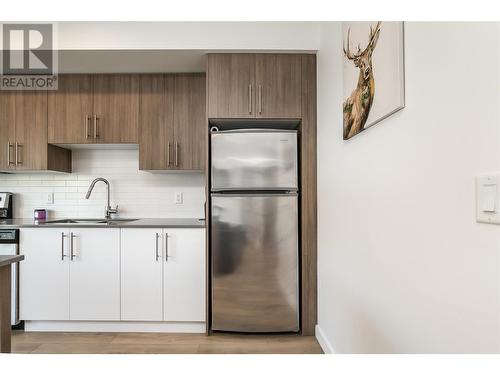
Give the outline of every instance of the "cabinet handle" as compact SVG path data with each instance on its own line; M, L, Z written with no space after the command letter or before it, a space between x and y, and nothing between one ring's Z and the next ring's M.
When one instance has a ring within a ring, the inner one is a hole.
M64 232L61 232L61 260L64 261L64 257L66 257L68 256L64 254L64 241L67 236Z
M259 97L258 99L259 111L258 111L260 115L262 112L262 85L259 85L258 88L258 97Z
M98 127L98 119L97 115L94 115L93 118L94 136L95 140L97 138L99 138Z
M250 115L252 112L252 86L253 85L249 84L248 91L248 111Z
M167 166L170 166L171 164L170 156L171 152L171 144L172 143L168 142L167 153Z
M156 234L156 261L158 261L160 256L159 255L159 238L160 236L157 232Z
M165 262L167 262L169 257L168 252L168 240L169 236L168 233L165 233Z
M15 151L15 163L17 166L21 166L23 163L21 159L21 155L20 151L23 146L21 143L17 143L16 141L15 146L16 150Z
M175 166L178 167L178 154L179 144L176 140L175 147Z
M87 140L91 135L89 133L89 127L90 117L89 115L85 115L84 118L84 125L86 137Z
M78 256L74 254L74 238L77 236L72 232L71 231L70 238L70 258L72 262L74 258Z
M11 149L15 146L10 142L8 142L7 153L7 158L8 166L15 165L15 164L11 159Z

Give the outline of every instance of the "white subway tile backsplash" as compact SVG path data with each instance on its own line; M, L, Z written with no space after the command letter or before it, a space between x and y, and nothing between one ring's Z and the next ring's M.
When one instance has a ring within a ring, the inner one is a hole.
M111 205L118 204L120 216L134 218L147 217L156 218L179 217L201 217L205 214L203 207L205 202L204 177L203 173L151 173L138 170L138 150L73 150L73 173L69 174L52 173L42 174L41 173L0 175L0 191L14 192L14 215L18 218L32 218L34 208L47 208L50 218L75 217L103 217L107 193L103 183L97 184L89 200L85 200L85 194L92 180L97 177L103 177L110 181L111 189ZM174 203L174 196L177 191L184 192L184 204L178 205ZM54 204L46 204L46 193L54 192Z

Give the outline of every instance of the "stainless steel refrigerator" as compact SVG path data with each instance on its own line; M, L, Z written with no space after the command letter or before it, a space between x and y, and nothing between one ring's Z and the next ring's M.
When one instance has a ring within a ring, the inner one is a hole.
M298 236L298 171L297 132L292 130L245 130L211 131L211 210L212 330L243 332L295 332L299 330Z

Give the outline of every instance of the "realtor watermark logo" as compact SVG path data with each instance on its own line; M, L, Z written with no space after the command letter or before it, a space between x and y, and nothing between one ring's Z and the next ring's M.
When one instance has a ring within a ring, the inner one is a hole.
M55 44L55 24L49 23L1 23L0 52L1 52L0 67L0 90L57 90L58 86L57 70L58 66L57 51Z

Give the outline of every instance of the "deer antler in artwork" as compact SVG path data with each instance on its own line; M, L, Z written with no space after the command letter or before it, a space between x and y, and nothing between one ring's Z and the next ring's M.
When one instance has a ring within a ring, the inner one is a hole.
M355 53L350 52L350 28L348 29L346 45L343 45L344 54L348 60L353 61L355 67L359 68L359 76L357 86L344 103L343 109L344 119L344 139L347 139L363 130L373 102L375 91L375 84L372 66L372 54L377 44L381 28L381 21L378 21L374 29L371 25L367 46L362 51L359 43Z

